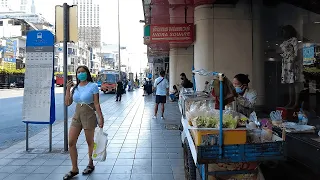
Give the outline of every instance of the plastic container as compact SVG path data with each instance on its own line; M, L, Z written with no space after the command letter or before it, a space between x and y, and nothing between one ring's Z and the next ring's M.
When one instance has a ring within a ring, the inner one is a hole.
M260 129L252 129L254 130L249 130L248 132L249 138L249 142L252 143L259 143L263 142L261 140L261 136L262 130Z
M302 125L303 123L302 122L303 116L303 112L300 110L298 113L298 124Z
M246 129L224 129L223 132L223 144L226 145L241 144L245 144L246 142L247 133ZM207 130L201 130L201 128L197 129L190 129L190 131L194 140L195 145L197 146L204 145L209 136L211 136L210 138L211 140L213 136L219 136L219 131L218 127L217 129Z
M308 119L306 115L304 113L302 109L301 108L298 114L298 121L299 123L297 124L303 125L307 125L308 123Z

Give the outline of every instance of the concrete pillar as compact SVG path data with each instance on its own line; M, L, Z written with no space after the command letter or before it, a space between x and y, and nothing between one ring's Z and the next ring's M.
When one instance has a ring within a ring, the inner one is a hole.
M252 82L252 88L256 90L258 96L257 101L257 105L263 105L265 100L265 70L264 66L265 64L264 51L263 46L264 48L264 40L262 34L261 16L263 3L262 0L255 0L257 1L253 1L252 22L252 34L253 32L252 39L253 37L252 46L253 53L252 54L253 58L252 65L253 69L252 70L253 75L250 77Z
M192 76L193 56L193 47L188 47L190 48L174 48L170 49L169 58L169 82L170 90L173 90L173 85L178 85L181 83L180 76L181 73L185 73L190 80L191 80Z
M177 62L178 58L176 52L178 50L174 49L170 49L169 56L169 87L171 92L173 90L172 86L176 84L176 76L178 76L177 69Z
M193 7L189 7L186 9L185 10L185 6L177 6L169 9L170 19L170 24L175 24L188 23L192 23L194 22L193 15L192 17L194 9ZM185 11L187 11L187 15L189 15L190 16L185 17ZM174 5L174 2L170 2L173 3ZM190 15L191 13L192 15Z
M183 71L191 81L192 76L193 56L193 46L192 46L188 48L172 48L170 49L169 58L169 80L170 90L173 90L173 85L177 85L181 84L180 75ZM185 8L184 6L176 6L178 7L171 8L169 9L170 19L170 23L173 24L189 23L193 23L193 16L187 17L185 17L185 11L186 9L188 14L193 14L188 12L193 11L194 11L192 7ZM169 4L174 3L170 0L169 0Z
M195 70L204 69L209 71L213 71L214 69L214 54L213 56L214 44L213 34L214 30L213 27L214 23L213 12L213 5L200 5L195 8L194 15L194 21L196 32L196 40L194 44L194 66ZM195 75L196 85L196 89L199 90L203 90L205 83L206 80L208 80L208 77L198 76L200 75Z

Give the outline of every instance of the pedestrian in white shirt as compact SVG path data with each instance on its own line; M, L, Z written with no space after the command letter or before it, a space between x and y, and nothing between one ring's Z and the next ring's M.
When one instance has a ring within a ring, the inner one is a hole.
M156 89L156 103L155 107L154 116L153 118L157 118L158 108L159 104L161 104L162 108L162 112L161 119L164 119L164 115L166 99L168 94L169 89L169 85L168 81L165 77L165 71L161 71L160 73L160 77L156 78L154 84L154 89Z
M239 112L247 116L249 116L254 110L257 98L257 94L255 90L251 88L250 89L248 85L250 82L248 75L242 74L238 74L234 77L233 81L233 85L238 95L236 98L237 106Z

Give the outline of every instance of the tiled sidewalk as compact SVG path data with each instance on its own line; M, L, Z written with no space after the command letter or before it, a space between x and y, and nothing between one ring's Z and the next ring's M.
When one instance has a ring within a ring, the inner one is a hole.
M178 108L176 103L167 103L166 108L166 120L152 119L153 109L154 105L152 96L146 97L142 97L142 91L135 91L124 95L122 103L114 102L114 98L102 104L102 108L105 119L105 130L109 135L109 141L107 159L105 162L100 162L96 163L96 170L89 176L84 176L80 175L73 179L85 180L131 180L184 180L183 159L180 134L179 130L167 130L174 124L179 124L180 118ZM0 152L0 180L61 180L64 174L70 170L71 166L71 162L68 153L63 153L63 122L53 126L53 152L48 154L48 129L30 138L30 152L25 152L25 142L21 142L11 147ZM79 137L77 146L80 172L84 169L88 162L87 147L83 133Z

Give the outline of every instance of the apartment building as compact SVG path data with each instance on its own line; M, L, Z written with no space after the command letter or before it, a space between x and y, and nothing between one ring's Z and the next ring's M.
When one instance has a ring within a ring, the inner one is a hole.
M79 36L79 40L85 42L90 46L94 48L99 48L101 43L101 36L100 15L100 8L97 0L73 0L73 4L78 5L78 16Z

